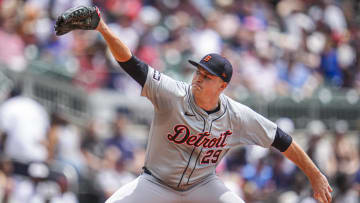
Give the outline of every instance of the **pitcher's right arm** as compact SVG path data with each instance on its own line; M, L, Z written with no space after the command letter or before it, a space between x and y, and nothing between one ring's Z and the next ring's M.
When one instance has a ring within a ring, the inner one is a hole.
M132 56L132 54L129 48L116 36L114 32L110 30L110 29L103 20L104 19L100 19L100 21L96 29L104 38L107 44L110 49L112 54L117 61L120 62L124 62L129 60Z
M101 18L100 21L96 29L104 38L112 54L115 59L126 72L133 78L143 87L146 81L148 70L148 65L143 62L134 56L132 54L130 49L122 42L120 38L116 36L114 32L110 30L110 29Z

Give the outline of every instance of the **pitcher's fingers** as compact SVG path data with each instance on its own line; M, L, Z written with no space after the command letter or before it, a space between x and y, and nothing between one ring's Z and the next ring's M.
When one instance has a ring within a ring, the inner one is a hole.
M330 193L330 192L327 191L325 194L328 202L331 203L332 199L332 197Z
M328 203L327 199L326 198L325 194L317 193L313 195L315 196L314 197L318 202L323 203Z
M318 202L319 202L324 203L322 202L321 202L321 198L319 194L318 193L314 193L313 198L314 196L314 199Z

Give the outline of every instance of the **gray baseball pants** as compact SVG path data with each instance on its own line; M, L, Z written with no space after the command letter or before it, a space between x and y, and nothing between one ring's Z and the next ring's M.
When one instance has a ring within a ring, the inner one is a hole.
M177 191L158 182L158 180L152 176L144 173L137 178L133 181L125 185L116 191L105 203L175 203L241 203L245 203L240 197L226 187L223 182L216 177L211 178L208 182L205 182L186 191Z

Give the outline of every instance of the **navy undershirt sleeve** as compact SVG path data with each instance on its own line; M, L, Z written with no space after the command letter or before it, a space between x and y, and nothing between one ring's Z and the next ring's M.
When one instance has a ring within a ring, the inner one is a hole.
M286 151L291 144L292 142L292 137L287 134L278 127L276 133L275 138L272 144L272 146L278 149L278 150L282 152Z
M118 61L119 64L123 69L126 72L143 87L144 87L146 81L148 70L148 65L133 55L128 61L124 62L120 62Z

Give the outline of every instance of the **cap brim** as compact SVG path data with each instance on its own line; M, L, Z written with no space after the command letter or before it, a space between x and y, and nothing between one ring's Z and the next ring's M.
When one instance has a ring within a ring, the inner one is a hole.
M220 76L215 73L210 69L206 66L197 62L196 62L192 60L188 60L188 62L197 68L200 66L201 67L213 75L220 77L222 76Z

